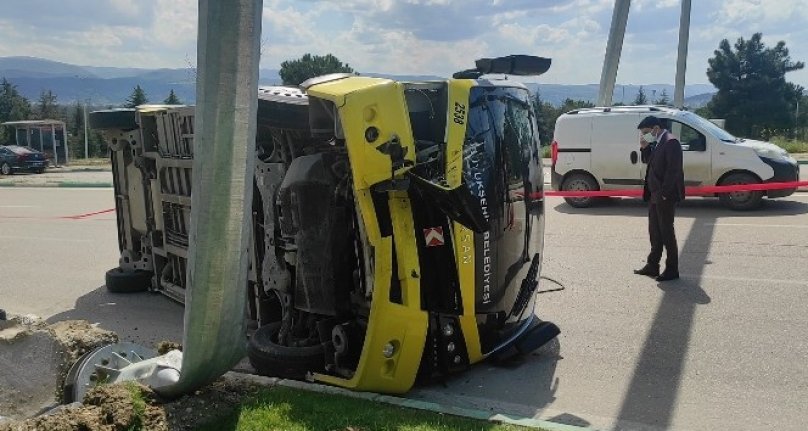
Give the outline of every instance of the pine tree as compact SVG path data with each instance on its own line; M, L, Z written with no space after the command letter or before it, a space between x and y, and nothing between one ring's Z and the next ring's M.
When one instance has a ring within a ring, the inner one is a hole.
M36 116L40 119L56 119L59 115L58 108L56 104L57 96L50 90L43 90L40 95L40 97L36 107Z
M638 93L633 103L635 105L647 105L648 103L648 97L647 97L644 89L642 85L641 87L640 85Z
M180 105L182 104L181 100L177 97L173 89L171 89L170 92L169 96L164 100L164 104L169 105Z
M144 90L138 84L134 89L131 95L127 98L126 102L123 106L126 108L135 108L140 105L147 104L148 100Z
M5 77L0 82L0 123L9 121L24 120L30 119L32 108L29 100L20 94L17 89L16 85L11 84ZM0 144L11 144L15 143L14 127L0 127Z
M671 102L666 90L667 89L663 89L661 93L659 98L656 100L655 104L665 106L670 104Z

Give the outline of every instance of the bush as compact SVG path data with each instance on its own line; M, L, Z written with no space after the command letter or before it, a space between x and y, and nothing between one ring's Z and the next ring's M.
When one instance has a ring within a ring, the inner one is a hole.
M770 139L770 142L784 149L790 153L808 153L808 142L798 140L790 139L780 136L775 136Z

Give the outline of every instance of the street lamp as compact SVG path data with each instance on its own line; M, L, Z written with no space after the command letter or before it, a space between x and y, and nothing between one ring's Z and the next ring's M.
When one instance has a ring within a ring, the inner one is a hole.
M84 143L85 155L85 159L89 159L88 150L88 125L87 110L87 106L89 103L89 99L87 99L83 107L84 127Z

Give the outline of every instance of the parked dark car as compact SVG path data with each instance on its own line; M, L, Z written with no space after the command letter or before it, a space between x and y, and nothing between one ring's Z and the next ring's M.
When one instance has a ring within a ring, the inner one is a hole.
M0 174L5 175L11 175L13 172L24 171L39 173L43 173L49 162L45 154L32 148L13 145L7 146L0 146Z

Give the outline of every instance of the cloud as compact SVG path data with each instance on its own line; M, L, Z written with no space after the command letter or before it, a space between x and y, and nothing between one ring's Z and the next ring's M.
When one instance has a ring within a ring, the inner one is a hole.
M553 57L553 68L540 80L559 83L598 83L615 0L264 0L262 68L277 68L282 61L306 54L334 54L360 71L399 74L447 75L470 66L477 57L522 53ZM185 67L196 58L197 0L156 0L137 2L122 0L61 0L56 7L52 0L5 0L0 22L0 55L34 55L77 64L137 67ZM785 40L795 60L808 60L808 0L697 0L693 4L688 82L706 82L707 60L722 38L748 37L761 30L767 43ZM674 75L680 0L633 0L618 79L627 83L671 82ZM789 74L790 78L808 86L808 71Z

